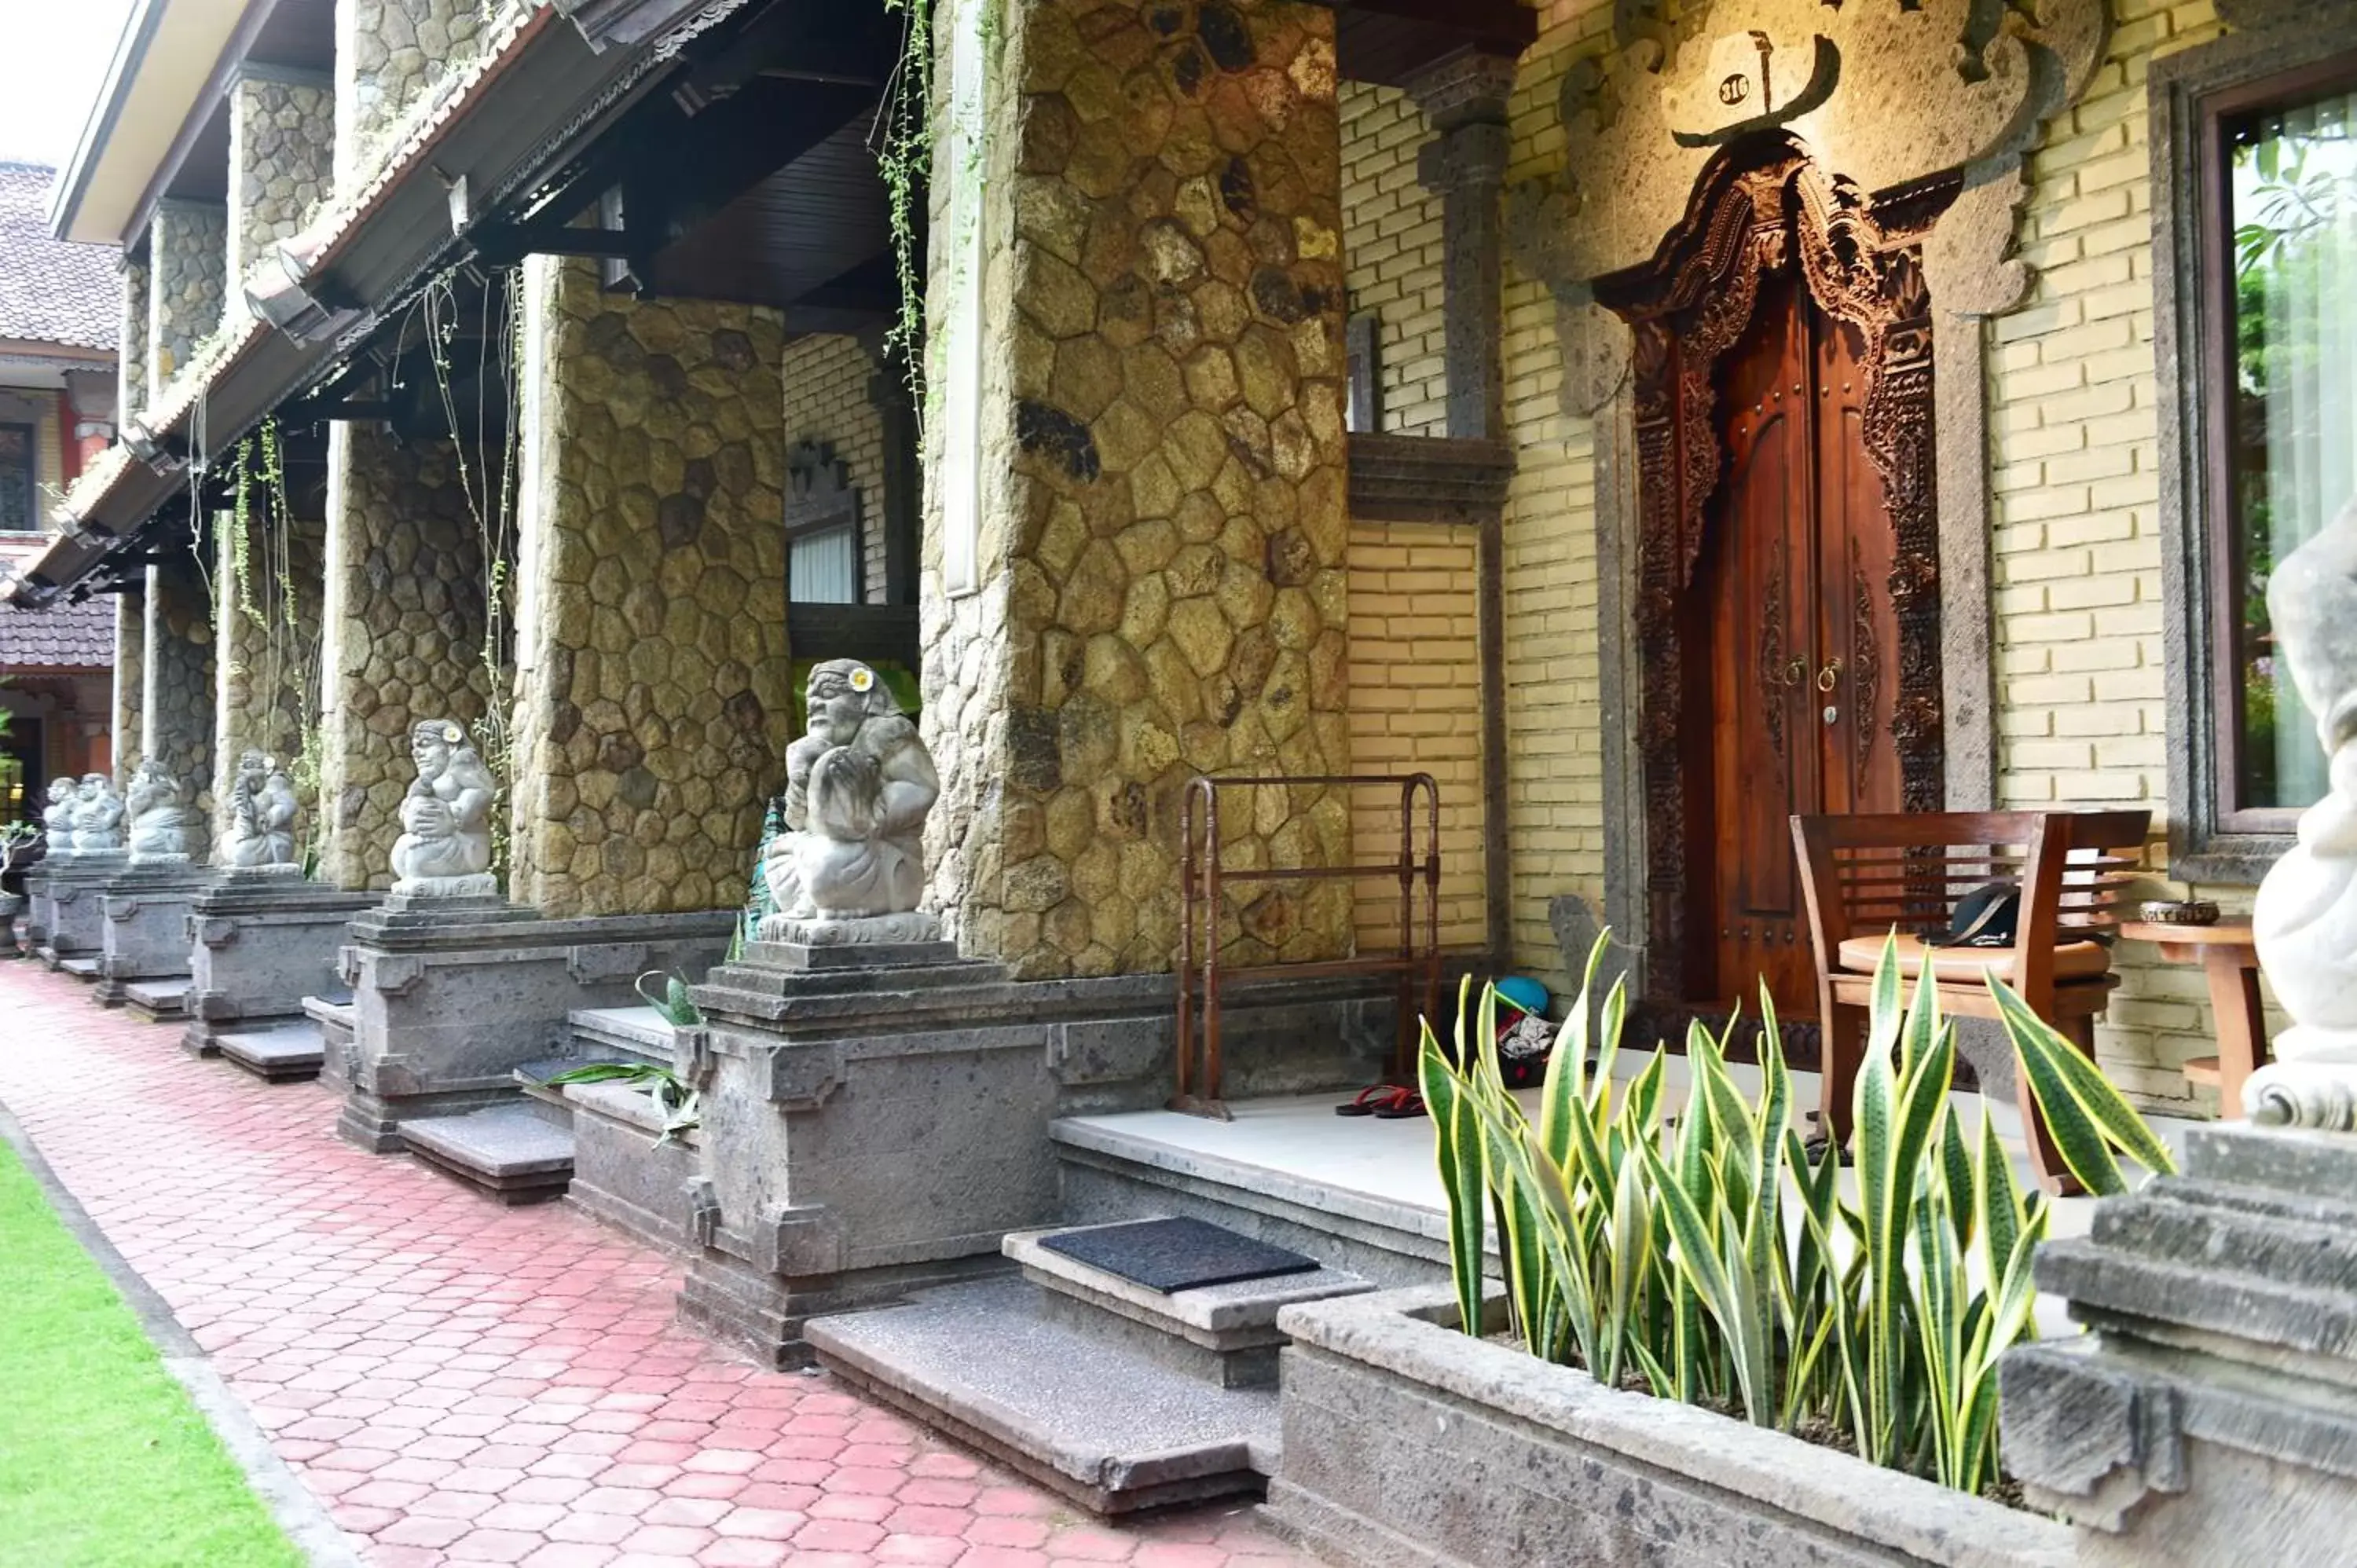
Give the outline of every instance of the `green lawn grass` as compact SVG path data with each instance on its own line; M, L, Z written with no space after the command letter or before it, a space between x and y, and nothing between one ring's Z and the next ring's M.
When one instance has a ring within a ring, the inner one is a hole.
M0 1566L26 1568L299 1568L303 1559L274 1524L109 1281L52 1213L34 1179L5 1144L0 1144Z

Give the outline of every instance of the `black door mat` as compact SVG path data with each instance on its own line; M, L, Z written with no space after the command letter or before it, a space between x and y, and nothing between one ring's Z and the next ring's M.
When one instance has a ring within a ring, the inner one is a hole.
M1088 1265L1163 1293L1318 1271L1322 1265L1313 1259L1191 1218L1170 1218L1069 1231L1040 1237L1040 1245Z

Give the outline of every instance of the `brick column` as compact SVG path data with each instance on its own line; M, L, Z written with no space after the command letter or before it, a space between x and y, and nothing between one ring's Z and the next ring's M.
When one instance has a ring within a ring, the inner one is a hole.
M150 389L149 336L151 307L151 269L145 258L125 257L122 266L124 284L118 364L118 419L128 419L148 406Z
M1344 696L1347 536L1338 128L1332 11L1286 0L1213 0L1188 8L1044 0L1006 12L1004 53L957 35L986 24L977 6L960 7L942 27L953 108L984 123L935 136L945 160L992 148L1006 164L934 180L935 418L922 585L925 725L945 787L929 834L932 895L967 950L1035 978L1168 970L1175 954L1177 825L1184 783L1196 772L1343 773L1349 762ZM1350 847L1347 806L1338 794L1277 791L1232 818L1232 864L1340 864ZM1270 889L1243 908L1238 958L1311 959L1349 950L1351 907L1344 885ZM953 69L957 56L1019 61L1022 76L974 95ZM981 360L977 409L962 417L961 356L970 339Z
M446 78L472 60L479 46L486 8L479 0L335 0L334 178L338 190L349 190L364 177L388 146L406 116Z
M147 567L142 743L143 756L158 761L188 793L198 825L209 822L213 800L212 765L216 664L211 598L192 560ZM189 853L196 861L204 859L203 826L192 827Z
M414 722L444 716L469 725L483 716L493 682L482 659L486 574L479 535L460 487L457 448L448 441L403 444L379 426L340 423L331 428L322 618L322 807L328 822L319 880L351 890L391 886L390 852L398 832L398 805L413 778L408 736Z
M158 203L150 227L147 398L152 403L168 387L176 373L190 362L199 345L217 331L223 318L227 257L227 209L221 204L167 199Z
M251 508L241 545L233 520L226 514L215 519L216 559L212 574L219 646L213 753L214 843L220 843L228 827L229 800L241 755L258 748L285 766L301 755L306 722L317 723L325 521L297 518L278 529L257 504ZM317 802L304 800L305 827Z
M593 263L537 260L529 264L524 342L526 427L521 546L511 898L554 917L685 912L741 905L768 798L782 780L784 746L793 738L784 609L782 320L773 310L696 301L639 302L601 292Z
M244 66L231 90L231 137L227 275L231 295L242 305L241 285L253 263L274 245L300 232L317 215L331 192L335 107L333 81L325 75Z
M113 755L117 781L126 781L144 756L143 732L145 695L146 610L145 592L128 589L113 596L116 608L115 647L113 677Z

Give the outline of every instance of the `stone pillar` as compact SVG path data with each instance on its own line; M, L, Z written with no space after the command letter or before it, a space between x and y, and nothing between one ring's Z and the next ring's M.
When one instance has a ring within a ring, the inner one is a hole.
M147 632L145 593L128 589L115 596L116 624L113 684L113 748L114 778L126 780L144 757L143 728L145 697L145 667Z
M259 504L250 509L242 545L234 520L225 513L216 520L215 623L220 639L212 780L212 839L217 846L228 830L231 794L241 755L250 748L262 751L289 769L302 752L307 725L317 724L325 521L298 519L274 529ZM296 828L299 847L318 803L307 799Z
M679 912L741 906L765 808L793 734L784 604L782 320L773 310L696 301L639 302L600 291L593 263L540 260L529 264L524 362L527 448L523 458L511 897L552 918Z
M219 329L223 317L228 248L226 207L222 204L167 199L158 203L150 228L147 401L158 399L179 370L189 364L198 348Z
M149 401L150 357L148 344L151 306L151 269L145 257L126 257L123 263L124 293L118 366L118 418L128 419L145 408Z
M474 59L488 8L480 0L335 0L334 177L338 190L349 190L364 177L390 145L403 122L445 79Z
M936 179L932 349L938 368L922 588L926 733L944 779L928 841L934 897L970 955L1002 959L1024 979L1168 970L1175 955L1177 831L1182 789L1200 771L1314 775L1347 772L1343 301L1333 12L1291 0L1212 0L1195 7L1043 0L1006 13L1004 43L959 36L988 26L978 5L958 7L942 27L954 116L974 100L955 68L960 57L1020 62L977 96L984 126L936 137L944 160L989 147L1006 165ZM1340 864L1349 852L1348 808L1340 793L1299 789L1231 815L1231 865ZM1349 950L1350 890L1325 883L1268 891L1244 908L1238 958L1304 960ZM979 416L960 424L961 356L976 338ZM985 266L965 266L957 239L970 223Z
M328 826L319 878L350 890L388 887L401 800L414 776L407 740L414 722L446 717L471 725L484 715L493 682L483 656L487 579L481 539L460 485L457 447L447 441L402 444L381 427L346 423L331 427L323 599L322 801Z
M205 831L213 805L212 756L215 726L216 651L210 596L193 561L147 568L142 741L143 757L156 759L188 793L194 817L189 852L192 861L202 862L206 854Z
M240 285L255 261L279 242L294 237L312 221L331 192L335 102L333 82L328 76L249 65L243 66L231 90L231 141L227 276L231 295L242 306Z
M1462 438L1489 438L1502 435L1501 187L1509 152L1507 112L1515 72L1515 59L1467 49L1448 56L1424 70L1408 89L1437 132L1419 155L1419 179L1443 200L1445 321L1448 435Z

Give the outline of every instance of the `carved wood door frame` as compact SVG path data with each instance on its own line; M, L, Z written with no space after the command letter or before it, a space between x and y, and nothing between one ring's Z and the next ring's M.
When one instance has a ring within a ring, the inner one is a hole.
M1728 148L1698 178L1684 216L1647 264L1596 282L1596 297L1632 328L1639 531L1634 610L1642 671L1634 725L1641 767L1647 940L1646 993L1656 1000L1688 1001L1687 778L1682 732L1684 679L1678 612L1702 549L1709 501L1724 472L1713 381L1717 363L1751 323L1763 274L1795 267L1817 307L1860 333L1868 383L1861 437L1882 483L1894 536L1894 564L1887 583L1899 629L1890 737L1899 757L1904 810L1940 811L1944 804L1939 540L1935 481L1932 304L1921 264L1921 240L1958 188L1953 178L1877 200L1823 170L1789 139L1770 136Z

